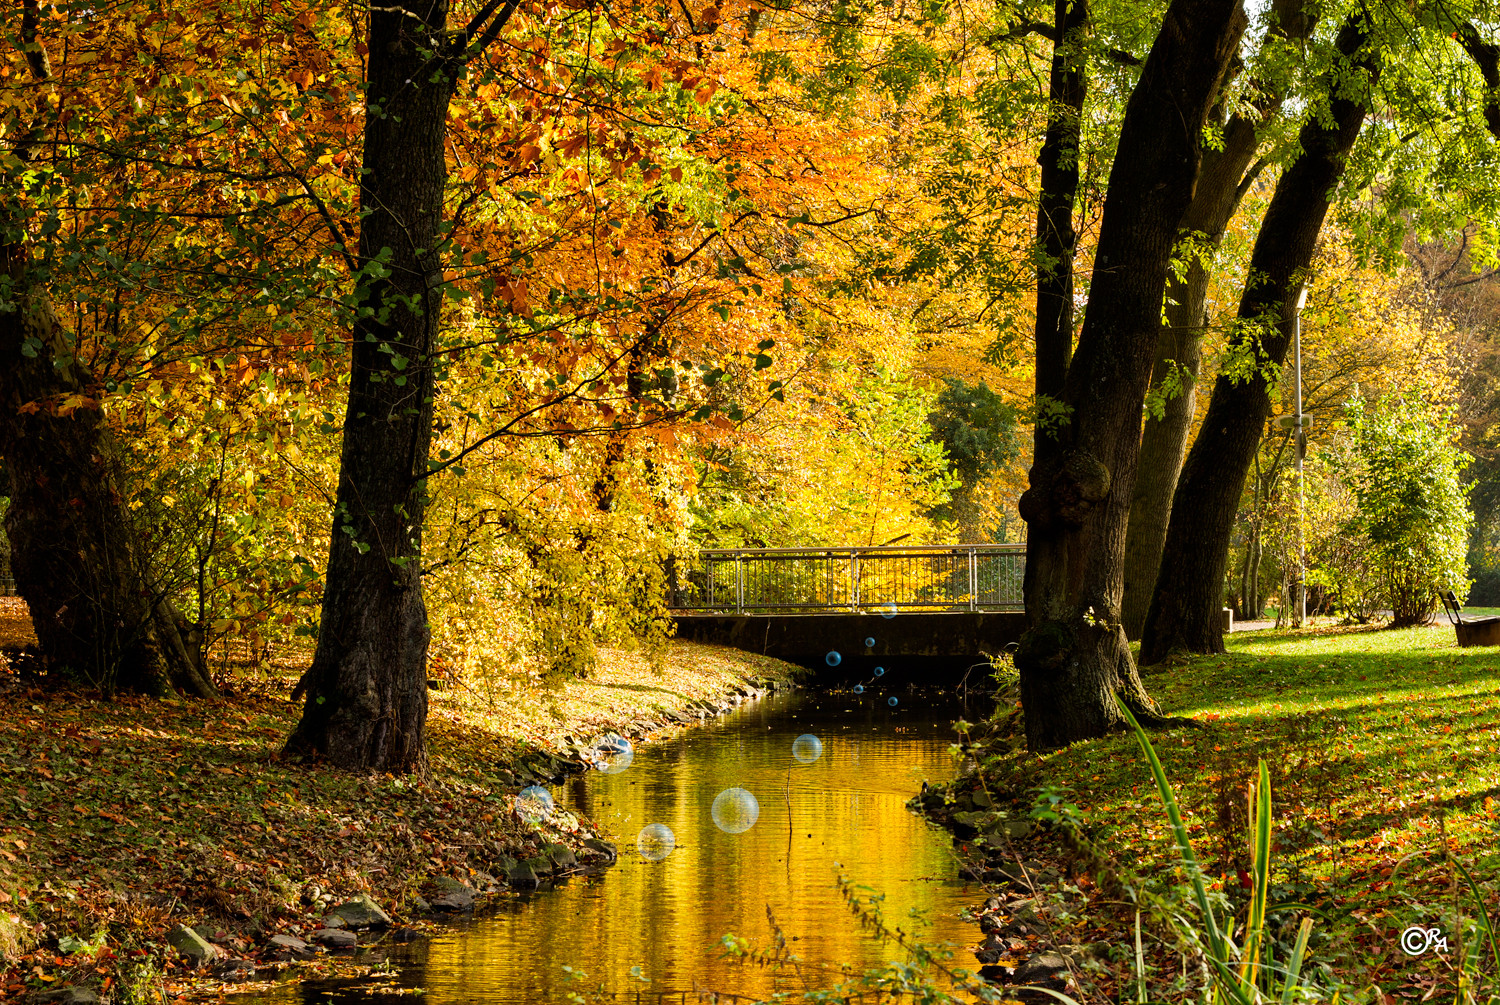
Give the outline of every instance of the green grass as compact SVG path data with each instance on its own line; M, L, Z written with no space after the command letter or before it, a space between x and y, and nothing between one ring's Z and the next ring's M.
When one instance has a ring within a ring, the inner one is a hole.
M1284 899L1310 900L1323 908L1320 956L1353 986L1424 987L1441 957L1407 960L1394 947L1407 924L1444 923L1454 930L1458 878L1443 848L1466 863L1487 893L1500 892L1500 647L1458 649L1450 625L1425 628L1268 631L1232 636L1225 656L1195 658L1146 675L1146 686L1168 712L1210 723L1209 728L1153 732L1151 740L1183 807L1186 825L1205 869L1220 887L1237 896L1247 845L1247 784L1264 758L1274 789L1275 878ZM1076 803L1089 814L1096 838L1119 863L1138 863L1142 875L1165 874L1177 857L1148 766L1130 735L1119 735L1038 757L1016 754L995 768L1013 784L1048 782L1072 787Z

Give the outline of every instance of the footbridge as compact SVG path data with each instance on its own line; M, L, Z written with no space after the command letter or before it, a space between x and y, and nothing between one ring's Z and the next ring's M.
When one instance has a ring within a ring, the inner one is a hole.
M762 653L818 670L820 679L833 683L863 679L877 667L893 672L890 683L923 677L937 684L964 671L985 653L995 653L1018 640L1025 625L1023 595L1025 544L1010 544L704 550L686 575L679 573L671 604L679 637Z

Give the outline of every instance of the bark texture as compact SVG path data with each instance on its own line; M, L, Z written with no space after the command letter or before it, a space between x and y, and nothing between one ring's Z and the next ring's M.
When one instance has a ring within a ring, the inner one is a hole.
M1248 379L1219 376L1199 436L1188 456L1174 498L1161 567L1142 639L1141 662L1154 664L1175 650L1207 653L1224 651L1220 610L1230 536L1247 475L1271 409L1269 376L1280 369L1292 337L1292 304L1306 279L1321 228L1349 152L1360 132L1368 107L1368 88L1378 73L1376 58L1364 51L1365 31L1357 17L1343 24L1335 43L1341 56L1365 72L1356 93L1338 92L1339 84L1329 78L1331 122L1314 115L1298 136L1302 152L1281 176L1256 240L1231 348L1256 355L1258 365Z
M1173 0L1128 104L1105 201L1090 301L1075 353L1068 365L1060 399L1070 412L1034 465L1019 510L1029 526L1025 593L1030 626L1016 654L1029 747L1046 749L1097 736L1124 725L1118 699L1154 718L1155 708L1140 682L1119 622L1126 524L1139 440L1139 417L1151 370L1168 263L1181 220L1190 203L1199 168L1202 129L1247 22L1239 0Z
M448 62L432 54L445 52L446 2L408 1L371 9L359 259L365 277L358 291L362 314L354 324L349 398L344 426L340 473L318 643L313 663L298 690L307 692L303 715L286 746L287 753L318 757L347 769L426 773L426 662L430 634L419 575L434 388L431 354L438 332L442 274L439 246L446 172L446 117L452 89Z
M1466 22L1460 26L1456 36L1481 73L1487 87L1487 96L1482 109L1487 128L1495 137L1500 138L1500 46L1485 41L1473 22Z
M1159 569L1172 503L1196 410L1196 384L1201 363L1201 343L1208 325L1205 307L1210 278L1210 261L1244 197L1264 166L1257 158L1262 124L1278 113L1284 99L1284 88L1260 80L1252 91L1257 96L1252 106L1225 119L1221 111L1222 146L1204 151L1195 195L1182 221L1182 233L1194 240L1202 253L1191 256L1185 274L1168 278L1164 323L1158 339L1150 386L1156 394L1180 382L1180 391L1166 396L1161 416L1149 416L1144 423L1126 542L1122 620L1129 639L1140 639ZM1316 19L1300 10L1298 0L1281 0L1273 6L1274 19L1262 47L1309 37Z

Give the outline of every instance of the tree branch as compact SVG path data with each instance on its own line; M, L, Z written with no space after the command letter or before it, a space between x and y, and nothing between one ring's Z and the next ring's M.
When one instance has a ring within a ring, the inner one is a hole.
M1465 22L1458 27L1457 36L1460 43L1476 64L1486 84L1487 92L1483 113L1487 127L1496 138L1500 140L1500 46L1485 42L1473 22Z

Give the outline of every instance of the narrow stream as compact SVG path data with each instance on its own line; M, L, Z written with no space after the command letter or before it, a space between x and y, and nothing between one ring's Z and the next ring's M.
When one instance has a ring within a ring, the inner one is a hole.
M957 878L949 838L904 807L923 781L952 777L950 722L966 711L953 695L880 688L861 695L804 693L770 697L662 743L638 746L631 767L616 776L590 772L553 792L559 803L591 815L620 847L620 863L596 877L576 877L559 887L501 901L498 909L458 923L425 942L372 950L373 961L386 957L395 972L376 980L302 983L252 998L257 1002L411 1002L396 989L420 988L427 1003L563 1003L572 995L654 1003L667 995L696 988L756 996L800 986L790 972L778 973L721 959L720 939L731 932L765 946L772 934L768 910L807 965L863 968L903 958L899 949L881 946L862 932L835 885L839 872L884 894L886 920L931 941L965 947L978 933L956 916L981 893ZM749 790L759 803L759 818L748 831L733 835L717 828L710 813L715 796L731 786ZM657 822L673 830L677 846L663 862L647 862L635 850L640 828ZM821 739L821 756L809 764L792 757L793 740L808 732ZM956 964L973 970L973 957L960 947Z

